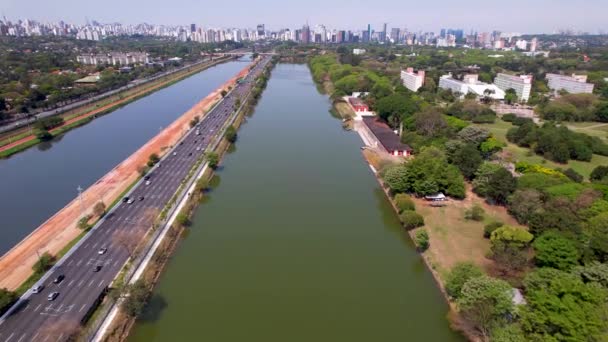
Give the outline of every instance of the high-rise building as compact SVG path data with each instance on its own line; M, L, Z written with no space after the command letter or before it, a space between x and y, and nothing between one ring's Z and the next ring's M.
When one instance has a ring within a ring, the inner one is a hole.
M416 74L413 69L414 68L408 67L405 71L401 70L401 79L404 86L411 91L415 92L424 85L425 77L425 71L419 70Z
M264 38L265 36L265 28L264 24L261 24L257 25L257 34L258 38Z
M301 42L304 44L309 44L311 41L311 35L310 28L308 25L304 25L302 29L302 35Z
M493 83L499 88L506 92L509 89L514 89L516 93L519 100L522 101L527 102L529 98L531 90L533 75L521 75L519 76L501 73L498 73Z
M195 25L194 23L190 25L190 31L191 33L196 32L196 23Z
M393 42L398 43L400 40L400 29L398 28L392 28L391 31L390 38Z
M382 42L386 42L387 40L387 23L384 23L383 26L383 30L380 36L380 41Z
M591 94L593 92L594 84L585 82L587 81L587 75L580 75L572 74L572 76L568 76L564 75L547 73L546 77L548 81L548 87L556 92L563 90L573 94L582 93L587 93Z
M371 41L372 37L372 33L371 24L368 24L367 31L367 38L368 38L367 40L368 42Z

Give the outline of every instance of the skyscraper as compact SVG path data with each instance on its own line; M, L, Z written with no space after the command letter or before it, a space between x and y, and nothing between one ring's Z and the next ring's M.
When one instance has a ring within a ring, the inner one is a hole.
M265 35L265 28L264 24L261 24L257 25L257 34L258 38L263 38Z
M192 33L196 32L196 24L191 24L190 27L191 34Z
M380 37L380 39L382 42L386 42L387 40L387 23L384 23L383 25L383 29L382 33Z
M368 42L371 41L372 34L371 25L372 24L368 24L367 33L367 40Z

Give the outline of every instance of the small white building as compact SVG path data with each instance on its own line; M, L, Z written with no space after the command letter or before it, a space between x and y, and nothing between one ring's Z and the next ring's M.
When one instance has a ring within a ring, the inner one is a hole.
M587 81L587 75L579 75L573 74L570 76L548 73L546 77L548 81L548 87L552 90L556 92L561 90L565 90L569 93L575 94L582 93L593 93L594 84L585 82Z
M364 49L355 48L354 50L353 48L353 54L356 55L362 55L366 53L366 50Z
M415 92L424 85L425 77L425 71L421 70L415 73L413 69L410 67L405 70L401 70L401 76L402 84L408 89Z
M454 93L458 93L462 99L467 93L472 93L479 97L488 96L495 100L504 100L505 92L493 84L484 83L479 81L477 74L469 74L465 75L462 81L453 78L451 74L448 74L441 77L439 81L439 87L442 89L449 89Z

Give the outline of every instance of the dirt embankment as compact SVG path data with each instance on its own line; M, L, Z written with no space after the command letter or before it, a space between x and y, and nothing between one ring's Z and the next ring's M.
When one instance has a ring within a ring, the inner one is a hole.
M139 177L138 168L146 163L150 154L155 153L161 155L166 148L176 143L179 139L189 128L189 123L194 117L205 114L215 102L221 98L221 90L234 85L238 79L246 75L248 71L249 65L244 69L194 106L142 147L87 189L83 194L85 212L91 213L94 205L101 197L108 204L118 197L124 190ZM27 279L32 273L32 267L37 260L37 252L43 253L47 251L55 256L61 249L78 236L81 232L76 225L81 215L79 202L75 199L35 230L0 259L0 288L15 289Z

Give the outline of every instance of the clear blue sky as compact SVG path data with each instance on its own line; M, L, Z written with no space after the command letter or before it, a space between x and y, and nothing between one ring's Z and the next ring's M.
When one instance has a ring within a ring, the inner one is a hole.
M443 27L483 30L493 29L526 33L549 33L559 29L570 29L597 33L599 29L608 32L608 0L428 0L424 1L398 0L371 1L366 0L164 0L1 0L0 14L6 15L9 19L31 18L43 21L56 21L61 19L78 24L84 23L86 17L103 22L174 24L196 24L213 27L252 27L263 22L269 30L285 27L295 28L308 21L311 25L322 24L332 28L359 29L365 27L368 22L377 30L381 30L381 24L386 21L389 27L406 27L411 30L429 30L436 31Z

